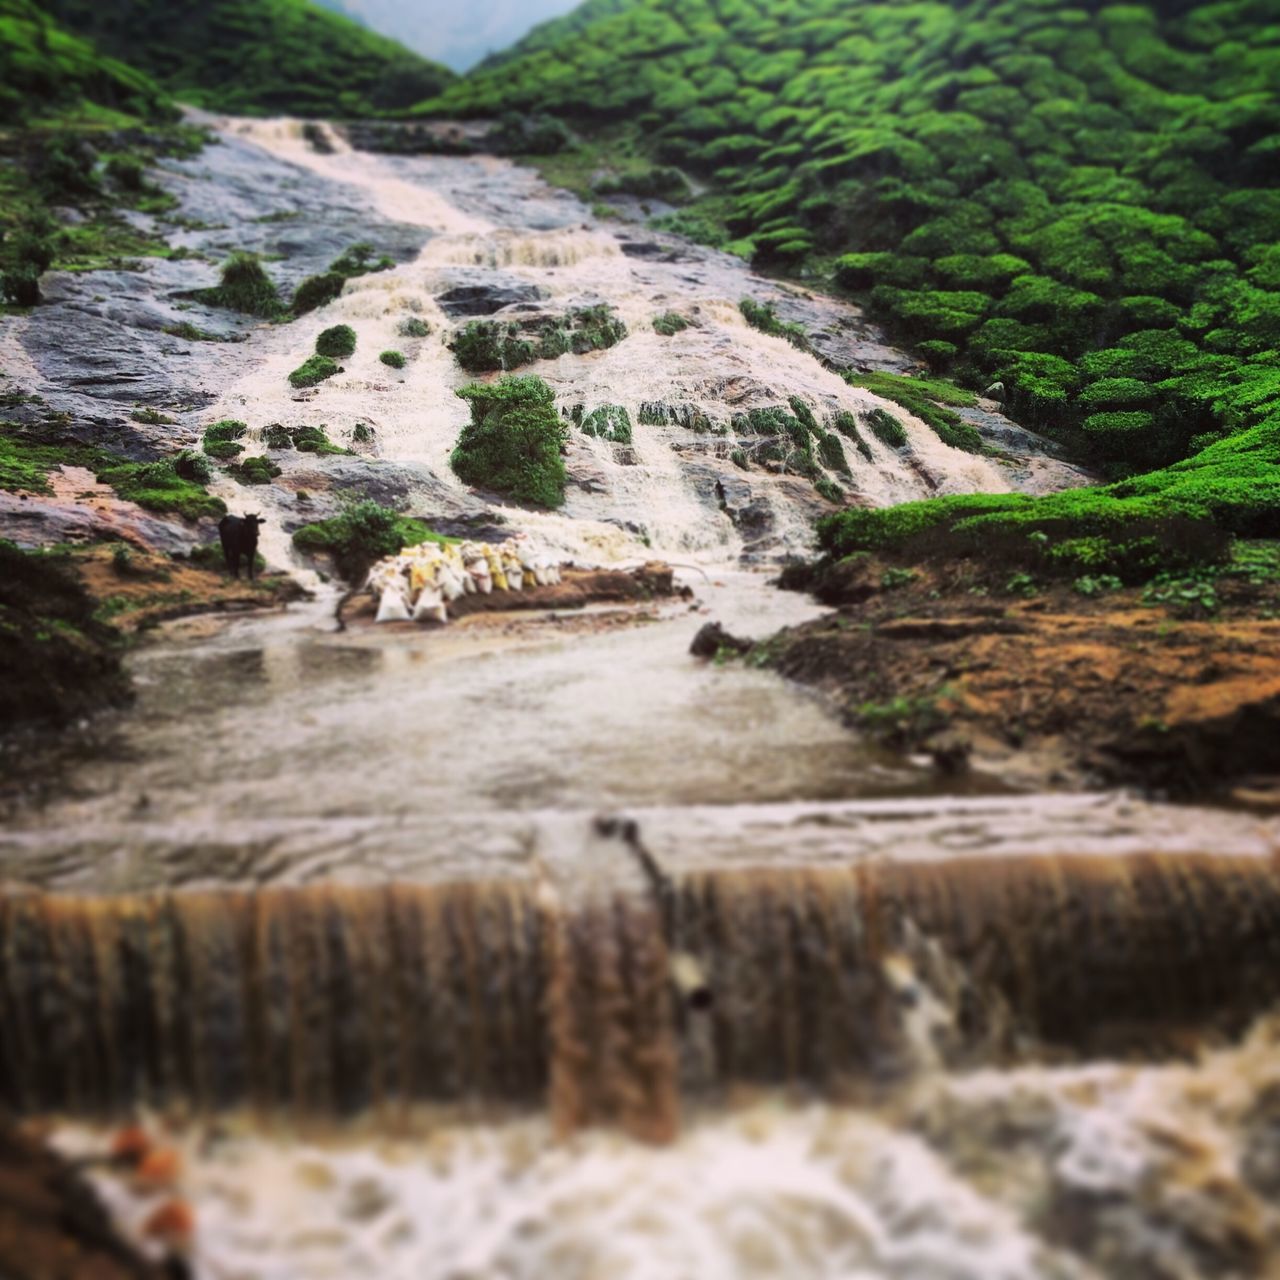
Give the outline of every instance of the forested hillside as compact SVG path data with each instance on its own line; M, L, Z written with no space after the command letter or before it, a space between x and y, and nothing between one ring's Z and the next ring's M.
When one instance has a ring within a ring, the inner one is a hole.
M90 43L65 31L31 0L0 0L0 124L43 118L54 112L97 115L114 111L145 119L169 112L165 95L149 77L122 63L102 56Z
M866 0L597 0L532 33L511 58L454 86L429 109L474 114L531 108L558 113L586 132L631 122L656 162L678 164L714 183L688 226L718 226L765 267L830 269L841 286L858 293L937 369L976 386L1002 379L1022 420L1074 435L1114 474L1166 464L1259 422L1280 405L1280 19L1272 0L1167 1L1106 5L1045 0L954 0L951 4Z
M217 110L238 113L286 112L317 116L352 117L401 108L439 91L455 79L453 73L338 14L301 0L50 0L44 7L74 32L92 39L102 52L125 60L156 78L179 99Z

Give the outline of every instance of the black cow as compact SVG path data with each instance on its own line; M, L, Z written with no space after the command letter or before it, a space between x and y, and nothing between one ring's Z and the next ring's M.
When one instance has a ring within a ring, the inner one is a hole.
M248 576L251 581L255 578L259 528L264 522L258 514L250 514L243 517L225 515L219 522L219 533L227 569L238 579L240 556L246 556L248 565Z

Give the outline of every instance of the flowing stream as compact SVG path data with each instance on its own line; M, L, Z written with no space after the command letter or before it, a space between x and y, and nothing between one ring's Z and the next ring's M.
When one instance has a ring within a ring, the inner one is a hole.
M816 604L770 586L770 568L805 549L824 502L803 477L737 464L734 415L801 399L820 421L881 404L826 366L904 367L852 307L755 278L741 262L629 225L600 220L526 171L489 158L383 157L352 151L335 131L317 153L293 121L219 122L223 142L167 176L192 216L184 244L211 257L239 243L280 254L290 284L358 237L396 248L399 266L355 279L331 305L285 326L241 326L236 344L155 339L158 321L193 314L182 294L209 277L198 259L120 276L117 302L76 280L4 336L1 355L56 407L101 423L134 399L167 406L188 440L220 417L246 421L251 453L268 425L323 425L355 457L282 457L283 476L266 489L217 481L232 509L264 512L266 557L313 588L311 601L270 615L173 623L131 656L139 702L69 744L13 762L0 853L11 894L0 902L0 1078L6 1101L35 1113L70 1113L57 1139L77 1154L101 1150L106 1119L138 1109L184 1153L183 1193L196 1205L199 1277L833 1277L1005 1278L1280 1274L1280 1083L1273 1002L1280 920L1275 823L1104 796L1018 796L993 777L944 786L923 766L882 756L849 733L820 698L749 666L697 662L687 646L705 620L757 637L817 615ZM557 556L593 566L671 559L689 596L635 607L468 620L434 632L334 630L335 587L294 555L288 534L352 493L393 499L446 527L522 529ZM514 320L605 302L629 329L617 347L536 364L564 409L623 406L635 427L629 446L570 431L568 502L554 515L513 508L460 484L447 461L467 412L448 338L472 314ZM1004 461L957 452L899 410L912 448L849 450L849 491L876 506L935 493L1061 487L1084 477L1010 424ZM285 377L337 322L357 330L357 353L319 389L294 393ZM828 363L747 327L736 304L749 295L810 326ZM103 1173L98 1181L123 1222L137 1227L153 1202L125 1178ZM96 338L119 345L119 382L83 377ZM652 319L672 309L694 326L662 338ZM407 355L403 372L378 361L387 348Z

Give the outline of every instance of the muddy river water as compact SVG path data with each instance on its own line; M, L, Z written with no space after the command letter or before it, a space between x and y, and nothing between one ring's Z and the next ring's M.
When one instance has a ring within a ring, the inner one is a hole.
M0 847L14 902L4 937L5 1083L67 1116L56 1140L78 1153L103 1143L76 1100L133 1101L184 1155L183 1191L198 1215L192 1264L210 1280L322 1277L950 1278L1280 1276L1280 1031L1251 993L1228 1031L1161 1040L1158 1054L1037 1042L1076 944L1123 957L1069 986L1072 1008L1128 1019L1163 979L1154 938L1180 958L1164 975L1172 1020L1258 986L1251 947L1280 917L1239 924L1241 903L1280 848L1276 824L1247 814L1176 808L1120 795L1025 796L990 777L942 786L923 765L882 756L849 732L820 698L750 666L698 662L687 648L706 620L757 638L816 615L818 606L769 582L781 557L806 551L820 500L793 477L744 472L732 462L731 413L801 397L819 414L875 404L809 355L745 326L736 303L750 293L811 327L829 362L898 369L904 363L850 307L757 280L741 263L632 226L602 222L528 172L488 158L397 158L310 149L294 122L220 122L222 143L165 177L192 218L185 242L210 256L239 242L280 255L291 283L356 237L394 248L401 265L351 282L336 303L289 325L245 328L242 343L191 344L155 335L208 266L170 262L122 279L116 303L102 283L62 282L51 307L3 335L5 363L57 408L111 422L133 401L165 404L189 438L220 417L247 421L252 453L266 424L324 424L346 446L367 426L375 444L352 459L285 459L282 480L264 490L216 482L232 509L264 512L268 562L296 573L315 595L279 613L169 624L131 655L137 705L96 725L89 749L65 750L11 806ZM334 628L337 589L291 550L288 533L347 494L372 494L460 527L505 522L582 565L671 559L689 596L630 609L463 622L432 633ZM624 447L573 433L568 503L556 514L521 512L469 492L447 464L467 407L451 393L464 379L443 339L466 318L458 297L552 310L607 301L631 331L616 349L539 364L562 405L665 406ZM996 903L990 891L912 881L903 892L924 913L957 902L940 929L974 956L982 929L995 938L1012 1032L970 1026L985 996L895 915L892 944L879 942L874 878L848 898L846 871L964 859L1028 859L1041 879ZM1045 445L1005 422L1006 463L953 451L909 417L910 457L872 441L872 457L850 459L859 500L881 504L939 492L1053 488L1082 478ZM336 322L358 331L357 354L317 392L293 393L284 376ZM153 1207L128 1181L104 1173L99 1184L128 1227ZM478 883L475 899L322 896ZM84 363L115 341L124 375L89 378L69 351L73 326ZM405 979L406 923L447 936ZM697 322L674 339L654 333L652 316L676 308ZM1223 857L1225 886L1181 857ZM1220 984L1184 991L1192 957ZM394 985L385 1022L360 1012ZM376 359L391 346L410 357L402 375ZM288 1080L262 1082L276 1046ZM431 326L427 339L402 337L409 316ZM726 434L689 429L690 413L725 426ZM761 866L800 878L750 881Z

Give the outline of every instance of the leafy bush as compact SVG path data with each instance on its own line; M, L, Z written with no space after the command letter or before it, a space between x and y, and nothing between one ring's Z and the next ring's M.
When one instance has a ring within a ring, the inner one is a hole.
M653 330L661 336L670 337L690 327L690 322L683 316L678 313L668 311L654 317L652 324Z
M386 255L375 257L376 249L371 242L359 242L349 247L330 264L329 272L338 274L351 278L392 268L395 264L393 259Z
M237 443L247 432L247 424L236 420L224 420L207 427L203 435L202 446L205 455L222 460L233 458L243 452L243 446Z
M265 456L249 456L231 467L232 474L242 483L252 485L262 485L269 484L271 480L281 474L281 468L273 463Z
M243 252L235 252L223 263L218 286L195 291L196 298L207 305L226 308L265 318L276 318L284 312L277 288L267 275L257 255Z
M513 324L491 321L470 321L455 337L449 345L461 367L471 373L513 369L532 362L535 357L533 344L519 336L519 327Z
M583 417L580 426L584 434L615 443L629 445L632 441L632 422L628 411L623 405L607 404L599 407Z
M330 303L338 298L342 293L348 277L334 272L327 272L308 277L301 282L295 292L291 303L292 311L297 315L306 314Z
M315 349L319 355L340 359L352 356L356 348L356 333L350 325L340 324L326 329L319 334L316 340Z
M386 350L381 353L379 357L380 362L389 367L395 369L400 370L404 368L407 363L403 354L396 350Z
M561 453L565 430L554 408L554 393L539 377L531 376L507 377L492 385L471 384L455 392L470 405L471 421L464 427L451 458L452 468L465 483L489 488L510 498L554 508L563 504L566 475Z
M332 556L338 572L350 582L359 582L378 559L398 553L403 547L429 541L447 542L452 541L433 533L422 520L402 515L371 500L354 502L333 518L300 527L292 536L293 545L306 555L327 554Z
M431 327L427 322L417 317L408 317L399 324L398 331L401 337L416 338L424 338L430 335Z
M343 371L336 361L327 356L317 354L311 356L300 366L288 375L288 380L293 387L299 389L315 386Z

